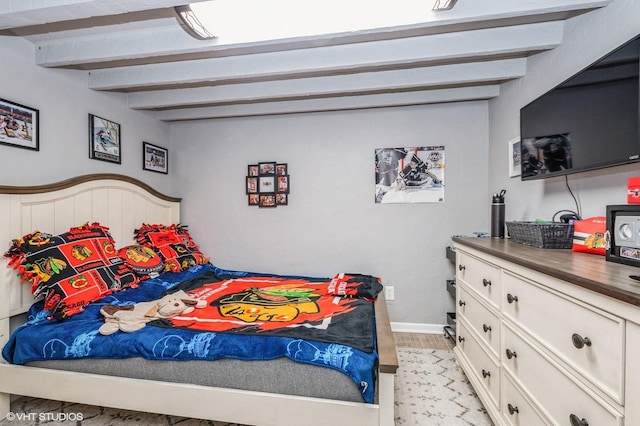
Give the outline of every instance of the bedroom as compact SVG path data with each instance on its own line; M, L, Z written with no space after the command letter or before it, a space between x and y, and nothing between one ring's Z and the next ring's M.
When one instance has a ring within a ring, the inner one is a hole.
M52 182L87 173L119 173L133 176L168 194L184 198L182 219L202 247L221 267L327 276L341 270L362 271L380 276L395 287L395 300L388 302L391 320L397 330L440 333L446 313L454 308L443 284L454 272L443 255L452 235L489 230L489 196L501 187L507 190L507 220L547 219L557 210L574 206L562 179L524 183L508 176L507 142L519 135L518 108L639 33L640 25L634 17L640 15L640 4L618 0L610 2L587 2L606 6L564 21L561 43L553 49L527 58L525 76L500 85L500 95L490 100L380 107L376 108L224 118L169 123L158 120L154 113L130 109L127 94L87 89L87 71L36 66L34 44L18 37L2 37L0 48L5 65L0 70L3 90L0 97L39 109L42 115L40 151L34 152L0 145L3 185L32 185ZM446 201L436 204L382 206L374 204L373 157L376 147L445 145L448 160ZM287 162L291 179L290 205L274 209L249 208L243 188L247 165L263 161ZM627 177L637 175L637 167L623 167L571 176L569 182L581 201L584 216L603 215L605 205L624 203ZM114 120L122 126L123 160L119 166L87 158L87 116L90 112ZM142 141L169 148L169 173L165 175L142 170ZM465 6L462 0L452 11Z

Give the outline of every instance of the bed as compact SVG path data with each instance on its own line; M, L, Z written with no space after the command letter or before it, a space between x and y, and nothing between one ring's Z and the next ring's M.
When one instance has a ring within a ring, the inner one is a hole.
M375 392L370 402L359 401L348 396L308 395L299 392L271 391L266 384L258 390L239 389L217 384L193 384L173 378L169 372L163 380L134 373L141 369L136 360L125 360L117 367L120 375L112 375L114 366L96 370L88 360L80 367L65 365L76 361L48 361L16 365L3 360L0 364L0 416L10 411L11 395L22 395L133 410L253 425L279 425L293 423L317 424L394 425L394 378L398 364L396 352L383 294L379 293L373 305L375 316L375 344L377 359L375 371ZM35 229L44 229L58 233L84 222L98 222L106 225L119 248L131 244L134 230L142 223L180 223L180 199L163 195L138 180L115 174L95 174L75 178L49 185L28 187L0 186L0 241L8 242ZM0 273L0 347L5 347L17 325L24 321L33 304L33 298L28 285L21 284L13 269L3 267ZM307 366L317 374L328 374L328 383L340 380L334 370L315 365L304 365L284 359L276 359L270 371L301 369L301 374L310 374ZM217 361L188 361L195 363L219 364L219 371L227 371L242 362L257 363L273 361L241 361L232 359ZM221 269L210 265L197 265L198 274L214 269L218 274ZM153 398L140 398L140 395L153 395ZM266 383L279 381L270 378ZM197 364L194 371L203 367ZM221 270L226 273L238 272Z

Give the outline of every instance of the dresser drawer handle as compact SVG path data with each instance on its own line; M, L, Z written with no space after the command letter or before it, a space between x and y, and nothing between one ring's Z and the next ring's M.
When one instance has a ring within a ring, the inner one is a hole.
M492 330L491 326L487 325L488 324L483 324L483 331L486 333Z
M519 410L517 406L513 406L513 405L509 403L507 407L510 415L514 415L515 413L519 413Z
M506 349L506 355L508 359L517 358L517 354L516 352L509 349Z
M509 304L516 302L518 302L518 297L516 296L514 296L509 293L508 295L507 293L507 300Z
M462 307L466 305L466 302L462 301L464 300L459 300L458 304L459 304L460 307Z
M588 426L589 424L587 420L583 418L581 419L577 416L575 414L571 414L570 417L570 421L572 426Z
M464 342L465 338L461 336L458 336L458 340L460 343Z
M458 267L459 271L463 271L467 268L463 265L461 264L460 263Z
M482 369L482 375L485 379L486 378L491 376L491 373L488 371L484 369Z
M592 344L591 340L587 337L583 337L576 333L575 332L572 336L572 342L574 346L575 347L579 349L583 348L585 345L590 347Z
M491 281L486 279L483 279L483 285L484 287L491 286Z

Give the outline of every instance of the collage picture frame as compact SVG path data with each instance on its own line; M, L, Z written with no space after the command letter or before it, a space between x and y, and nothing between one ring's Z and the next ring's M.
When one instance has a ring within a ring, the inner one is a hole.
M285 163L279 163L272 161L248 165L246 180L246 191L249 206L268 207L275 207L283 205L288 205L288 200L290 189L290 178L288 172L288 165Z

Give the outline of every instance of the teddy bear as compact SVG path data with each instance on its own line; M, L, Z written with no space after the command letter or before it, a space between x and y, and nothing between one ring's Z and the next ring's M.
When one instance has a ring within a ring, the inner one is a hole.
M120 306L109 304L101 308L100 313L105 317L105 322L99 329L99 333L103 335L109 335L118 331L129 332L135 332L145 327L148 322L158 319L169 318L192 312L197 308L204 308L206 305L206 301L192 298L180 289L179 291L165 296L159 299L146 302L141 302L134 305Z

